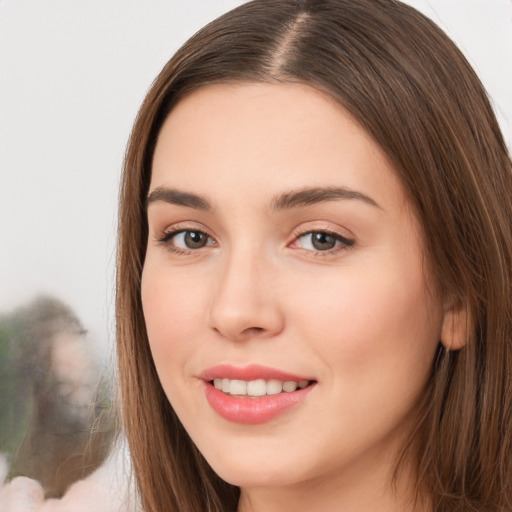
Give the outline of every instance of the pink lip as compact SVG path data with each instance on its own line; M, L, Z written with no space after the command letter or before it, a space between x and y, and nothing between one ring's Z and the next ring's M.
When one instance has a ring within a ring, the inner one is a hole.
M314 379L295 375L271 368L255 365L239 368L228 365L219 365L204 371L200 378L204 381L205 392L208 403L220 416L229 421L242 424L254 425L267 422L279 416L302 402L316 385L312 384L305 388L294 391L254 398L246 398L231 396L215 388L211 381L215 378L223 378L247 380L266 379L264 380L275 379L285 381L294 381L298 382L306 380L310 381Z
M300 376L268 367L257 365L250 365L243 367L237 367L226 364L220 364L206 370L200 375L201 380L210 381L216 378L220 378L237 379L251 381L249 380L263 379L267 380L274 379L284 381L294 381L298 382L306 380L308 381L316 379L306 376Z

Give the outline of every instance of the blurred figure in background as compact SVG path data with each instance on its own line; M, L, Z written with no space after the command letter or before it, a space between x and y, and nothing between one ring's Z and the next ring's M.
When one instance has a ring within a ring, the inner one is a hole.
M101 380L101 370L85 331L79 320L67 306L54 298L40 297L28 305L0 318L0 452L7 456L10 478L21 475L38 480L43 486L46 497L60 497L72 483L89 475L102 463L109 451L114 433L114 423L111 411L111 391L105 380Z

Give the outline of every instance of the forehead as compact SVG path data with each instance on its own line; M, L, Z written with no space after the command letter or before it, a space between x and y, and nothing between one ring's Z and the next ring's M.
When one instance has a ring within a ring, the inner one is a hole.
M190 94L178 103L166 120L161 130L153 158L151 189L161 186L172 186L212 194L228 189L250 188L254 195L304 186L341 186L381 195L384 202L403 203L405 196L396 174L386 155L363 128L332 98L310 86L295 84L248 84L206 86Z

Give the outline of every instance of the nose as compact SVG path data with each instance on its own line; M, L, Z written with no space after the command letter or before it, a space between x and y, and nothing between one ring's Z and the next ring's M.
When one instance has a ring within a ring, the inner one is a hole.
M238 341L255 338L269 338L281 332L284 327L284 317L279 302L275 287L275 275L270 264L257 257L241 254L234 254L224 263L214 290L212 294L212 301L210 313L210 324L212 328L226 338L231 340Z

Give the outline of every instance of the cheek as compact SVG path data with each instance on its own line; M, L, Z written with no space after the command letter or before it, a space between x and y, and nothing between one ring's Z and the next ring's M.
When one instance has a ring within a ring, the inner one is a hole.
M146 328L150 347L157 370L165 387L165 381L183 373L183 365L194 345L185 341L195 339L194 332L198 328L199 306L200 298L195 287L190 282L188 286L182 286L176 276L167 275L165 271L159 270L149 264L144 267L141 284L141 295Z
M201 305L202 295L198 291L202 289L194 279L184 279L182 273L168 272L165 265L153 265L151 261L144 266L141 284L141 297L149 344L156 370L163 389L179 418L194 418L200 403L197 393L191 393L190 384L190 365L200 344L205 340L197 334L203 318Z
M363 446L365 442L381 438L384 433L393 431L398 425L405 425L405 430L427 383L438 341L441 316L436 305L427 299L421 272L408 272L406 267L397 264L394 270L389 268L384 272L348 271L337 281L331 279L326 293L301 298L295 305L297 313L297 335L315 349L310 360L320 357L323 371L321 378L324 389L328 390L329 407L341 412L334 421L325 421L326 438L331 442L329 449L336 457L342 457L345 446L338 433L344 430L354 446ZM321 417L325 413L320 406L316 412Z
M308 294L298 297L294 309L301 313L297 315L301 333L318 346L324 359L342 375L351 376L357 379L367 377L364 370L370 371L375 375L381 372L384 379L398 371L404 376L419 372L424 376L428 373L437 344L441 321L441 309L429 298L425 288L422 269L416 264L408 264L396 257L396 263L383 268L382 259L379 265L370 265L355 269L342 269L338 278L314 284L323 293Z

